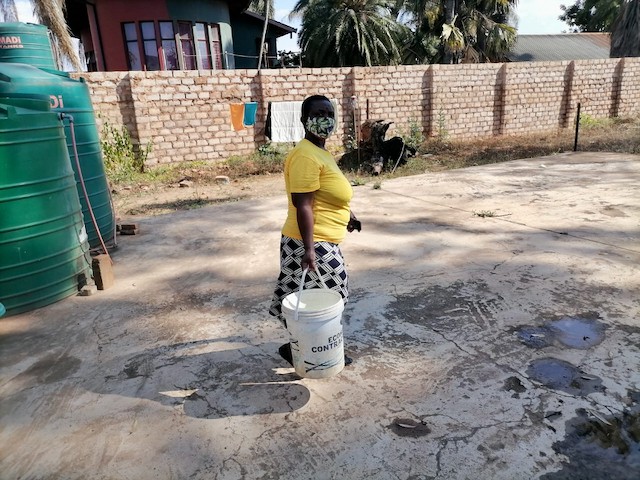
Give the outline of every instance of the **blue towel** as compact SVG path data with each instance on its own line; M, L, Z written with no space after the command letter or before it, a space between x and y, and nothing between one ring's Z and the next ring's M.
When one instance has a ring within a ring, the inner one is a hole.
M257 109L259 104L256 102L246 102L244 108L244 117L243 122L244 126L253 126L255 125Z

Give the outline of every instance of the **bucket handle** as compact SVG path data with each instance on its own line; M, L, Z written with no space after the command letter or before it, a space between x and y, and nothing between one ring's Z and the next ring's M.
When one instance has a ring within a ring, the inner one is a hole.
M302 292L304 287L305 278L309 270L307 266L303 271L301 280L298 292L296 305L294 313L294 320L298 323L298 314L301 297ZM318 270L317 265L314 270L323 287L326 289L328 289Z

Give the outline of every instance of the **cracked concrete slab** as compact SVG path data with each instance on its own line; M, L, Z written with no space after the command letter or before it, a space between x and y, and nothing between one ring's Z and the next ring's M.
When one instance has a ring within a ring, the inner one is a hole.
M158 217L138 218L142 235L120 238L120 248L114 253L116 286L93 296L70 298L39 310L0 320L1 478L42 479L339 479L637 479L640 473L640 157L621 154L573 153L383 181L380 189L356 186L353 207L363 224L363 231L349 235L342 246L350 273L352 296L343 317L346 349L355 362L333 379L300 379L276 353L287 334L266 311L278 269L279 232L286 210L284 195L215 206Z

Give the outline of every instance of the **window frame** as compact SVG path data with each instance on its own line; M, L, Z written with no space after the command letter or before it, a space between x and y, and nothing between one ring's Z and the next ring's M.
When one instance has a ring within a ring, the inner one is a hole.
M129 71L137 71L132 69L130 53L130 46L135 41L139 57L140 71L203 70L223 70L227 68L223 55L221 33L219 24L193 20L161 20L139 20L121 23L126 58ZM163 42L173 40L176 52L177 69L168 69ZM147 61L146 46L145 42L155 41L159 69L149 70ZM189 42L193 53L193 68L186 68L188 63L183 46L183 42ZM152 23L155 37L151 39L143 38L142 24ZM163 37L160 23L171 23L173 30L173 38ZM133 25L136 37L134 41L127 38L127 25ZM198 24L204 27L199 31L204 34L204 38L198 38ZM203 68L205 58L209 60L210 68ZM206 50L206 55L202 55L200 49L203 43ZM184 34L189 36L183 39Z

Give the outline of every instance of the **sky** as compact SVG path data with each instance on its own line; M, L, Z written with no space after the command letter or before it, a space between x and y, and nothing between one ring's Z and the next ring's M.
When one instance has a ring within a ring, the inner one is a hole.
M522 34L547 34L562 33L568 30L568 26L557 18L562 12L560 4L572 5L576 0L519 0L516 12L519 18L518 32ZM274 19L297 29L301 26L298 19L289 20L289 15L297 0L274 0L275 10ZM32 9L28 0L17 0L19 20L23 22L33 21L32 14ZM278 50L299 51L296 34L292 38L288 35L278 39Z

